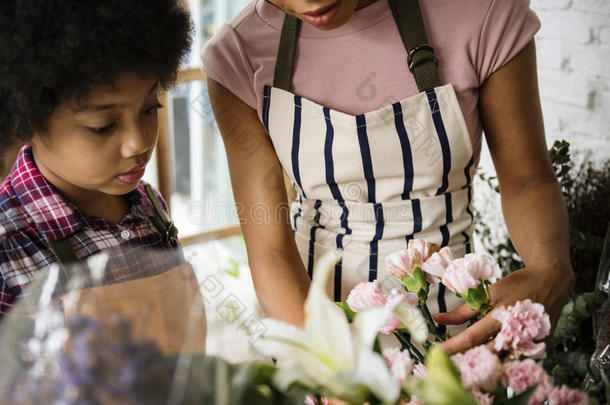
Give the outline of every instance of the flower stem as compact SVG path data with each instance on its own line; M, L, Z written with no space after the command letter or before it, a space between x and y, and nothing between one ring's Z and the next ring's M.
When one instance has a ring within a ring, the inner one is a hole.
M410 336L404 336L403 332L396 331L394 333L397 338L403 347L404 348L408 349L410 354L423 364L424 360L424 356L419 351L413 344L410 340Z
M482 316L486 316L491 310L492 309L491 302L491 295L489 289L489 284L486 280L483 284L487 299L487 303L481 307L480 312Z
M435 341L440 343L445 340L444 334L441 334L439 330L434 321L425 301L424 302L420 301L419 306L421 310L429 330L435 337Z

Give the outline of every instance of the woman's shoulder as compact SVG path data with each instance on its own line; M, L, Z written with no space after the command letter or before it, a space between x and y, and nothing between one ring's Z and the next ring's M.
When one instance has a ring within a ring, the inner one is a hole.
M530 0L465 0L449 2L442 0L421 0L422 12L431 42L438 45L440 53L449 63L451 69L458 65L465 73L466 67L474 75L473 79L480 85L494 72L513 58L534 36L540 27L540 22L536 14L530 9Z
M275 54L279 38L283 16L283 12L264 0L253 0L231 20L220 26L206 43L201 54L201 69L206 76L222 85L254 109L257 107L257 97L253 85L255 72L260 69L261 61L266 60Z

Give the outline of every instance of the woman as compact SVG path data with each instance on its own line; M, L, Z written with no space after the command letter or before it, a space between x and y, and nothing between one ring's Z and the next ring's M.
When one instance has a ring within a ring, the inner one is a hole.
M202 52L203 70L207 74L210 98L226 148L236 202L246 208L240 213L257 295L268 315L297 324L303 323L302 307L313 265L325 250L343 248L344 260L337 265L330 293L337 300L343 299L356 282L377 279L386 281L385 255L406 246L413 237L452 247L460 255L471 251L471 180L479 160L481 133L484 129L500 182L504 215L512 240L527 266L497 283L492 289L493 306L511 304L526 297L544 303L554 322L572 289L574 277L568 254L568 224L564 203L547 154L537 85L534 35L540 24L525 0L447 2L440 0L422 0L420 9L416 0L349 0L312 2L304 0L256 0L219 31ZM291 228L287 221L253 222L253 209L263 203L272 209L286 203L286 193L281 187L269 188L267 184L281 184L282 170L290 177L299 197L292 203ZM445 343L449 351L462 351L494 336L499 327L490 315ZM436 318L442 324L461 324L476 315L468 307L445 298L443 288L431 294L428 306L440 313ZM244 143L259 145L253 153L243 154Z

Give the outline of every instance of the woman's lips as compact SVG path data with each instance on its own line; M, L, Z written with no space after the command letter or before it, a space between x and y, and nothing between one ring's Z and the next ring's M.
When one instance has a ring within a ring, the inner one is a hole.
M137 183L143 176L145 172L145 167L141 167L136 169L129 172L124 173L117 176L118 180L126 184L130 184Z
M336 16L337 16L339 7L341 3L341 0L339 0L331 6L326 10L322 9L314 12L308 13L303 13L302 16L303 20L314 26L323 26L328 24L333 21ZM320 11L324 11L320 14L316 14L320 12Z

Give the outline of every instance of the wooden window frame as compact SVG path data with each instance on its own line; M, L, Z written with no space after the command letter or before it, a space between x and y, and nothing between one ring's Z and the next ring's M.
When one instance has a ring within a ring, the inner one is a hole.
M173 189L172 178L172 157L170 141L169 118L168 108L159 110L159 136L156 148L158 185L159 191L166 201L169 208ZM190 246L200 243L243 235L239 224L218 227L181 238L180 239L183 246ZM206 77L199 68L188 68L178 71L176 84L178 85L195 81L205 81ZM169 107L167 100L167 93L161 95L161 103Z

